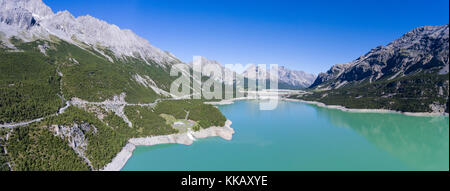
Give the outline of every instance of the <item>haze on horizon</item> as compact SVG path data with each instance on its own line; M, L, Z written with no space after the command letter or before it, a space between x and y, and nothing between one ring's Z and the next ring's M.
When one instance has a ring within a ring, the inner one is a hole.
M75 17L88 14L116 25L122 28L129 29L148 40L155 46L172 53L185 62L192 62L192 56L200 55L218 61L222 64L278 64L282 66L315 74L327 71L332 65L350 62L374 48L381 45L385 45L401 36L416 27L427 25L441 25L449 23L449 2L445 0L436 0L431 3L425 0L395 1L382 0L374 2L344 0L339 2L326 0L310 2L299 1L251 0L244 1L232 0L218 0L214 1L200 0L130 0L126 1L116 0L42 0L56 12L66 10L70 11Z

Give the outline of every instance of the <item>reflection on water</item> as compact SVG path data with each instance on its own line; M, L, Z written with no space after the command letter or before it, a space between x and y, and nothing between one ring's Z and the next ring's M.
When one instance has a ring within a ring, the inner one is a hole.
M145 153L151 151L163 149L172 147L176 146L173 144L161 144L163 145L158 145L143 147L138 147L133 151L133 155L138 155L142 153Z
M404 162L411 167L415 169L426 170L438 170L449 169L449 117L417 117L398 114L362 113L349 113L334 109L329 109L320 107L316 107L318 115L328 118L332 124L338 127L348 128L353 130L364 137L376 146L384 150L393 156Z

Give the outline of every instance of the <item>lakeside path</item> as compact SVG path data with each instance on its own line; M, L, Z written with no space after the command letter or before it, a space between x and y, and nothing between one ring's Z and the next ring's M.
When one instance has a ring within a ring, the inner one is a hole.
M187 133L158 136L142 138L133 138L129 140L127 145L118 153L111 163L107 164L101 171L120 171L126 164L129 159L132 155L137 146L150 146L164 144L173 144L192 145L196 139L201 139L211 137L220 137L226 140L232 140L233 134L236 132L231 128L232 122L229 120L227 120L224 127L212 127L195 132L191 131L187 132Z
M404 112L392 110L382 109L350 109L343 106L337 105L327 105L323 103L314 101L308 101L296 99L284 98L280 98L285 101L298 102L305 103L331 109L337 109L345 112L362 113L396 113L411 116L423 117L423 116L427 117L434 116L449 116L449 114L447 113L438 113L418 112Z

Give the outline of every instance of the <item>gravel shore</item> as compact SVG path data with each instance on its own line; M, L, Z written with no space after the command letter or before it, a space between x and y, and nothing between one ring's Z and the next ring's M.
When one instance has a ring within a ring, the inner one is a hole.
M127 145L120 151L112 161L112 162L105 166L101 171L120 171L125 165L129 158L131 158L133 152L136 148L136 146L149 146L163 144L175 144L192 145L196 139L201 139L211 137L220 137L226 140L232 140L233 134L236 132L231 127L232 122L229 120L227 120L224 127L212 127L195 132L190 132L179 134L174 134L162 136L158 136L142 138L134 138L129 140Z
M338 109L342 111L348 112L361 113L398 113L410 116L447 116L450 114L446 113L437 113L417 112L403 112L391 110L383 109L350 109L343 106L335 105L327 105L323 103L314 101L307 101L295 99L283 98L283 100L288 101L299 102L311 104L316 105L320 107L322 107L334 109Z

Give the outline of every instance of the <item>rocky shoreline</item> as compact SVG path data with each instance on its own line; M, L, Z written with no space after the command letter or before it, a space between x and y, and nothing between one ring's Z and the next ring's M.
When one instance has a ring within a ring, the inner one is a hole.
M257 99L255 98L244 97L240 98L236 98L224 100L222 100L215 102L204 102L204 104L217 105L229 105L234 104L234 101L244 100Z
M338 109L342 111L348 112L359 113L397 113L409 116L425 117L440 116L449 116L449 114L447 113L442 113L420 112L404 112L392 110L384 109L353 109L338 105L327 105L323 103L314 101L308 101L296 99L284 98L280 98L280 100L305 103L327 108L334 109ZM223 100L216 102L205 102L205 104L218 105L229 105L234 104L234 101L243 100L253 100L258 98L234 98L236 99Z
M136 148L136 146L150 146L162 144L173 144L192 145L196 139L201 139L211 137L220 137L226 140L232 140L232 137L235 132L231 127L232 123L230 120L227 120L224 127L212 127L195 132L190 132L179 134L175 134L142 138L134 138L129 140L127 145L120 151L112 161L112 162L105 166L101 171L120 171L125 165L129 158L131 158L133 152Z
M229 105L234 104L235 101L248 100L260 100L271 99L271 97L262 97L252 96L250 97L244 97L228 99L215 102L204 102L204 104L216 105Z
M176 134L143 138L136 138L130 139L128 144L115 157L112 162L105 166L101 171L120 171L131 156L137 145L138 146L149 146L163 144L175 144L192 145L196 139L201 139L211 137L220 137L226 140L232 140L232 137L235 132L231 127L232 122L228 120L224 127L212 127L195 132L189 132L180 134ZM449 116L449 113L437 113L415 112L405 112L383 109L350 109L343 106L335 105L327 105L321 102L300 100L297 99L281 98L281 100L287 101L307 103L321 107L333 109L338 109L345 112L364 113L397 113L412 116ZM238 100L246 100L249 98L238 98L236 99L224 100L217 102L205 102L205 104L220 105L228 105L233 103Z
M337 105L327 105L323 103L314 101L309 101L294 99L287 98L283 98L281 99L287 101L300 102L315 105L321 107L323 107L333 109L338 109L345 112L362 113L396 113L403 114L409 116L419 116L417 117L424 116L449 116L449 114L447 113L437 113L417 112L402 112L393 110L381 109L350 109L343 106Z

